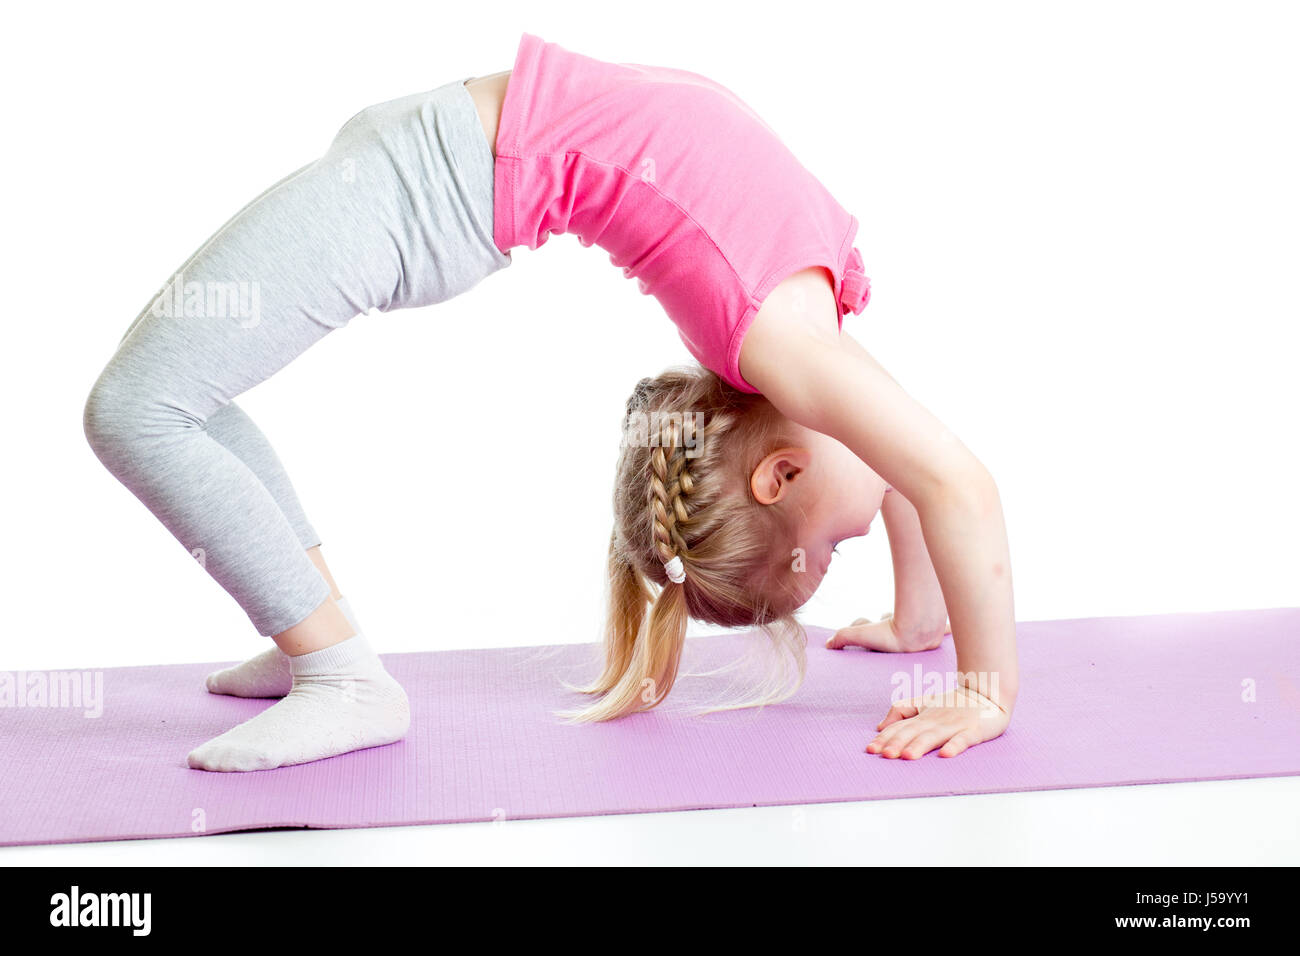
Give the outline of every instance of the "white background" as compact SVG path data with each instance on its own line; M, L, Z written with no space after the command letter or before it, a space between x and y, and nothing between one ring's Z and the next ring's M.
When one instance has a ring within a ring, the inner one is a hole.
M705 4L185 3L22 7L2 40L5 311L2 372L4 533L0 536L4 670L235 660L267 647L232 601L95 458L81 435L81 405L130 320L193 250L251 196L322 152L342 122L365 105L509 67L523 30L600 59L690 68L724 83L754 107L862 225L858 240L874 285L871 305L844 326L974 451L997 479L1007 519L1019 620L1287 606L1300 604L1295 426L1300 201L1296 8L1285 3L877 3ZM597 250L558 236L460 298L430 309L361 317L239 400L275 443L324 542L324 554L380 652L596 641L620 412L637 379L690 359L662 311ZM850 812L873 823L861 862L907 861L920 843L888 820L948 820L960 805L994 838L979 862L1021 859L1030 805L1055 821L1047 858L1063 863L1097 853L1096 834L1061 822L1137 799L1129 790L809 807L811 825L779 859L840 861ZM1154 826L1107 829L1135 862L1201 861L1215 838L1231 861L1298 860L1293 780L1151 787L1150 813L1181 806L1167 826L1196 826L1197 840L1156 842ZM848 542L803 620L830 627L887 611L893 598L887 543L879 522L869 537ZM652 829L664 859L699 859L700 847L750 844L756 811L706 813L718 828L705 845L679 815L526 824L564 846ZM1226 792L1245 794L1271 846L1204 829L1228 825ZM356 858L388 844L358 835L297 834L325 859ZM482 856L486 831L467 826L465 838L419 828L443 860ZM283 834L249 835L268 860L304 853ZM183 841L187 861L218 853L210 839ZM53 858L55 850L0 853L0 863ZM98 862L108 848L65 849Z

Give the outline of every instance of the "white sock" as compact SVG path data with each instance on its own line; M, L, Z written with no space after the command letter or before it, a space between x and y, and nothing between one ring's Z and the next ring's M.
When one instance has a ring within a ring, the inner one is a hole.
M206 677L206 687L210 693L250 698L273 698L282 697L289 693L292 687L292 676L288 656L275 645L267 650L238 665L211 673ZM359 634L361 630L346 598L339 598L336 603L355 632Z
M198 747L187 756L190 768L214 771L254 771L309 762L366 748L389 744L401 739L410 726L409 700L399 683L386 672L379 658L370 648L360 632L345 641L308 654L291 657L292 690L260 714Z

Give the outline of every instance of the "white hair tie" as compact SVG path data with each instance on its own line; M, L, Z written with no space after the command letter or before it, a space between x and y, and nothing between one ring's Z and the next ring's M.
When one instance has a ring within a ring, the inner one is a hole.
M664 564L665 569L668 577L673 583L682 583L685 579L685 572L683 563L680 556L675 556Z

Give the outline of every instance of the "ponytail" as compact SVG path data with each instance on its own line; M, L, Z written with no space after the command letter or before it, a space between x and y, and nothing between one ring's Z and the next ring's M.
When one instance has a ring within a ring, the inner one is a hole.
M623 556L611 535L608 569L609 573L608 608L604 645L605 662L602 674L591 685L569 688L585 694L603 695L598 702L577 710L559 712L559 716L578 722L597 722L615 719L637 711L652 709L664 699L676 680L687 631L688 614L682 585L670 583L653 593L644 578Z

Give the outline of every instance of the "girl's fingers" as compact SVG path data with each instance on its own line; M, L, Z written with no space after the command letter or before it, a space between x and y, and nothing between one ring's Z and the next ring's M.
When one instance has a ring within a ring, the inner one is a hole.
M905 759L918 759L948 741L952 736L952 730L936 727L922 729L904 746L899 755Z
M901 736L911 735L914 731L914 725L910 723L908 719L900 719L877 734L867 746L866 752L873 753L878 753L898 742Z
M825 642L828 648L838 650L848 646L857 646L871 651L894 652L900 650L893 628L886 622L873 622L857 623L864 619L859 619L852 625L837 631Z
M881 755L890 759L899 757L919 732L918 728L907 725L891 738L885 741L880 750Z
M966 735L949 749L956 754L979 741L979 736L968 729L966 715L940 710L930 710L919 714L915 719L900 719L879 734L867 747L868 753L881 753L888 758L901 757L908 759L918 759L938 747L950 743L960 736ZM913 702L906 702L914 708Z
M884 613L878 621L873 622L869 618L861 617L854 620L850 626L839 630L828 640L826 646L831 649L841 649L846 646L859 646L869 650L888 652L900 652L904 650L899 641L897 632L891 622L893 616L892 611Z
M881 751L886 758L906 757L913 759L921 756L949 737L952 732L937 725L939 718L924 715L916 720L898 724L899 732L885 741ZM934 743L927 743L931 738L935 738Z
M939 751L939 757L949 757L958 755L974 743L977 742L969 731L962 731L950 738Z
M885 717L877 726L877 731L881 731L895 722L917 716L920 712L915 700L895 702Z

